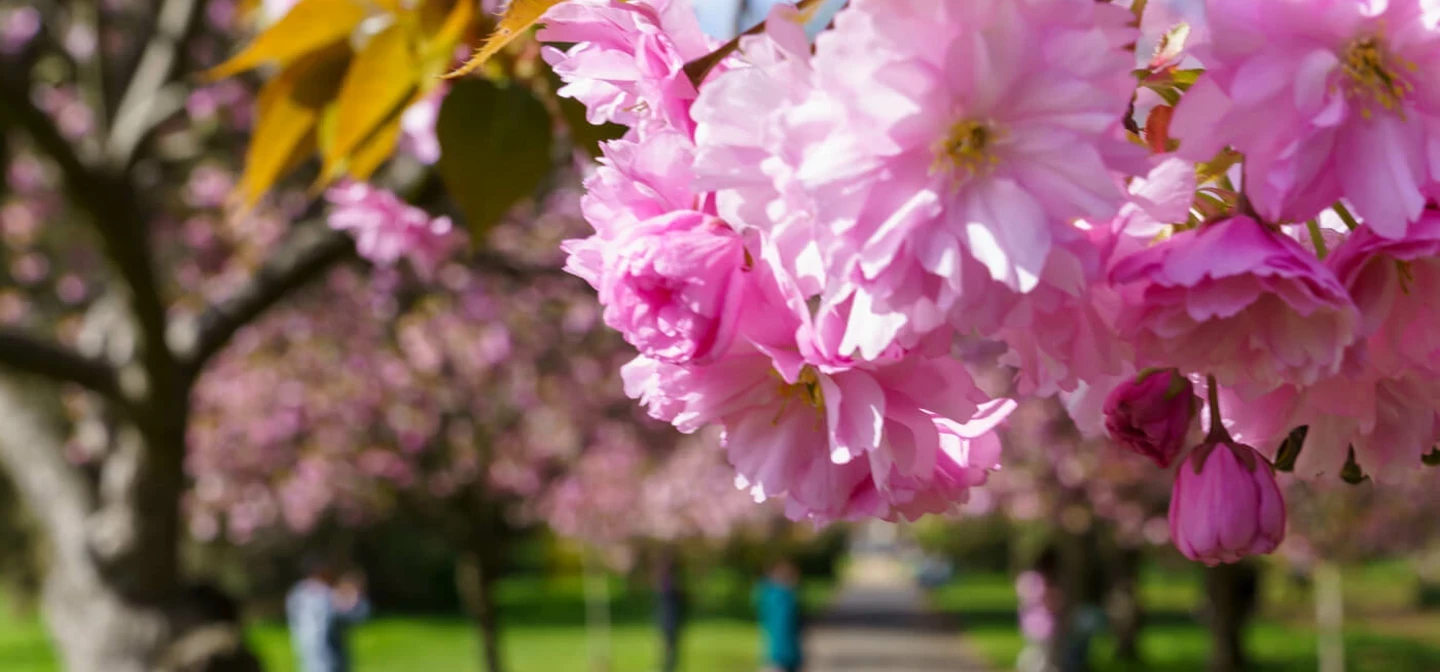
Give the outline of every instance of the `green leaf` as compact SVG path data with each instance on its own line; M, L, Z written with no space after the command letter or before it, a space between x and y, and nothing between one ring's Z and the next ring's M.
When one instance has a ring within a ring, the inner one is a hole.
M594 125L588 121L585 108L583 104L571 98L557 97L559 108L569 131L570 140L572 145L585 151L591 156L597 158L601 156L600 146L603 142L620 138L626 133L626 127L612 123ZM552 78L558 81L552 74Z
M1274 465L1278 471L1287 472L1293 472L1296 461L1303 448L1304 442L1308 434L1308 426L1299 426L1292 430L1282 443L1276 453Z
M1433 448L1430 452L1422 456L1422 463L1427 466L1440 466L1440 448Z
M500 87L486 79L457 80L442 104L436 126L442 154L436 166L447 189L462 211L474 241L481 242L489 228L518 202L533 193L551 169L552 132L551 119L545 107L528 89L515 85Z

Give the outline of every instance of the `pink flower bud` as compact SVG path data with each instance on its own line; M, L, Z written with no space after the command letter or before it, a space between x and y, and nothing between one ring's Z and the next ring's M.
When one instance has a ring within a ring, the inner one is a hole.
M1226 440L1202 444L1177 470L1169 512L1169 525L1172 542L1186 557L1212 566L1226 562L1235 562L1248 555L1269 554L1280 544L1285 535L1286 509L1270 463L1249 446Z
M1104 406L1105 424L1111 438L1121 447L1149 458L1162 468L1167 468L1186 446L1186 440L1199 409L1199 399L1194 395L1192 382L1174 369L1147 371L1115 388L1107 398Z

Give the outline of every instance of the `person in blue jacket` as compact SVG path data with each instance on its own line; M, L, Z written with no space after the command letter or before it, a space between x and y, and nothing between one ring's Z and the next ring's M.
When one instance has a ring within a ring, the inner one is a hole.
M764 661L768 668L782 672L800 672L804 662L802 635L803 614L798 590L800 575L794 564L787 561L779 561L756 589L755 599L764 643Z
M363 582L357 575L342 577L333 561L327 558L310 559L306 578L296 585L287 595L286 608L293 644L302 672L350 672L351 668L346 641L349 628L365 620L370 613L370 605L364 595Z

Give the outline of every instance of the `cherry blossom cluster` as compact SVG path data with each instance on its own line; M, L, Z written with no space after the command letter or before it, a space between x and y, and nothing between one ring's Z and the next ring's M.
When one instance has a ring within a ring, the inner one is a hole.
M716 424L739 483L758 499L784 495L788 514L821 522L868 517L894 519L950 510L999 466L998 427L1021 397L1060 395L1080 428L1104 426L1118 443L1175 471L1170 536L1188 557L1212 563L1272 551L1284 536L1285 510L1274 466L1282 445L1304 447L1280 462L1303 477L1361 474L1384 482L1419 468L1436 443L1440 325L1431 301L1440 273L1440 11L1424 0L1204 0L1204 20L1180 23L1170 4L1049 0L851 0L812 42L798 10L784 5L708 70L699 66L722 46L701 33L685 0L568 0L545 16L546 58L566 84L561 93L585 103L591 121L625 124L628 134L605 145L582 206L594 235L566 243L568 269L598 290L605 321L641 353L623 369L627 393L685 433ZM990 343L1014 376L1001 389L980 385L956 352L974 343Z

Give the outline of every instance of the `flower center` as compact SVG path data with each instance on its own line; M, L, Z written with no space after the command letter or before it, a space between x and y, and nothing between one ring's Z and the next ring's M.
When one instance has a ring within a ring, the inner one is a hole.
M1384 110L1403 114L1400 107L1407 95L1414 90L1414 86L1406 76L1418 69L1415 64L1388 53L1381 37L1361 37L1351 42L1342 55L1341 68L1349 79L1348 96L1361 99L1361 115L1368 120L1374 114L1368 103L1378 104Z
M1001 134L992 124L965 119L952 125L946 136L937 142L934 149L935 158L930 172L948 172L966 178L982 174L1000 161L994 153L994 144Z
M785 413L793 399L799 399L819 413L820 421L823 422L825 414L825 402L818 375L813 367L805 366L801 371L795 383L787 383L782 381L779 386L779 395L782 400L773 423L778 424L780 418Z

